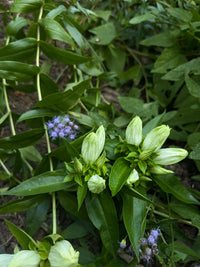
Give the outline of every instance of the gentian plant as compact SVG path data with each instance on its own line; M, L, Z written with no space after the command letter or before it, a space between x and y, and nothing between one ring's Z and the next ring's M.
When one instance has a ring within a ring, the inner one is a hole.
M119 4L99 1L88 1L88 8L84 1L14 0L11 7L7 9L0 3L0 8L10 23L5 23L5 42L0 49L0 76L2 83L0 90L3 101L0 101L0 123L3 127L9 122L11 135L0 139L0 164L2 169L0 177L6 183L0 190L1 196L15 196L15 199L0 206L0 214L26 212L26 226L24 231L6 219L5 223L18 242L12 254L4 253L0 255L0 267L7 267L103 267L136 266L140 263L145 265L176 266L180 263L198 264L200 259L198 237L194 247L187 245L191 240L182 233L179 226L186 225L198 231L200 227L198 192L185 188L176 173L176 164L185 159L188 154L187 149L179 148L172 137L178 135L171 125L166 125L175 112L163 110L163 104L158 93L154 95L155 88L150 94L148 78L138 55L148 57L148 53L132 50L132 25L149 20L156 20L159 14L165 17L163 0L158 2L159 13L152 7L148 13L127 21L125 17L135 16L137 6L139 13L146 8L146 0L138 4L134 1L123 1ZM116 89L123 85L134 77L134 84L138 85L145 80L145 85L140 89L145 91L144 97L147 103L140 99L137 88L133 88L132 93L138 95L138 99L130 97L118 97L120 107L108 102L103 92L103 86L112 86ZM22 114L13 113L9 101L9 90L22 91L23 94L34 93L38 99L31 109ZM178 30L194 29L197 25L186 21ZM183 74L184 67L176 72L185 76L189 87L191 87L190 72ZM54 78L54 63L62 66L62 72ZM179 8L170 6L166 11L176 17ZM35 235L42 226L46 233L37 241ZM170 67L185 59L183 55L174 61L170 55ZM19 133L18 124L24 124L28 130ZM118 18L123 18L119 28L115 27L115 23ZM45 142L46 152L41 151L41 142ZM185 11L178 19L189 18ZM172 42L177 32L167 37ZM182 142L178 145L182 146L185 136L179 135ZM63 227L60 219L63 215L65 222ZM172 91L178 92L175 84ZM193 124L186 129L195 129ZM161 37L159 44L165 45ZM133 61L139 65L130 66ZM176 104L182 101L181 95ZM191 107L197 109L197 103ZM115 12L119 12L119 16L115 16ZM159 107L154 99L158 99ZM103 10L108 7L113 10ZM110 17L113 22L107 22ZM172 24L173 18L168 24ZM125 105L131 101L131 105Z

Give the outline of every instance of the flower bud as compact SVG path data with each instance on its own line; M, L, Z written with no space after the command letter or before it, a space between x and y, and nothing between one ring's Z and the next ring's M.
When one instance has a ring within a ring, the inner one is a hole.
M67 240L64 240L56 242L56 244L51 247L50 252L48 257L51 267L77 267L78 265L79 256L79 252L75 251L70 242L66 241Z
M98 194L100 193L106 188L105 181L103 178L98 175L94 175L89 179L88 183L88 187L89 189L92 193L96 193Z
M154 150L154 152L159 150L162 146L168 137L170 133L170 129L168 126L164 125L157 127L150 131L146 136L142 144L142 151L147 150Z
M126 129L126 130L125 134L127 143L130 144L137 146L139 146L142 140L142 122L140 118L141 117L135 116L132 120L128 125Z
M34 251L26 250L22 250L15 254L14 255L14 256L10 262L8 266L9 267L38 267L40 262L40 257L38 253Z
M74 160L74 168L77 173L82 173L83 167L80 161L75 157Z
M121 249L125 249L127 245L126 243L126 239L123 239L120 243L120 247Z
M100 155L103 149L105 141L105 132L103 126L100 126L97 131L96 133L91 133L87 135L83 141L82 148L82 155L84 160L87 164L92 165L97 159Z
M0 254L0 266L3 267L8 267L10 262L14 256L15 255L9 254Z
M153 166L150 170L150 172L153 174L155 174L161 175L173 173L173 171L169 170L164 168L159 165L157 165Z
M132 184L136 182L138 179L139 181L139 175L136 169L133 169L133 170L130 174L126 182L126 183L128 186L132 186Z
M188 154L188 153L185 149L177 148L163 148L165 149L160 149L156 154L156 158L155 156L154 161L156 164L165 165L169 165L174 164L184 159Z

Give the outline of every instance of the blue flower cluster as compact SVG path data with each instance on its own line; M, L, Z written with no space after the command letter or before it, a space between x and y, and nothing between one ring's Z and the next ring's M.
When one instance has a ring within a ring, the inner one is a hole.
M152 229L148 237L146 238L141 238L140 241L140 259L141 259L148 262L153 258L153 256L158 254L157 244L157 240L160 235L160 229L158 228L156 229Z
M74 123L69 117L70 116L66 115L64 116L54 116L52 120L49 120L46 124L50 138L53 140L57 139L58 138L67 137L72 140L74 140L78 133L79 126Z

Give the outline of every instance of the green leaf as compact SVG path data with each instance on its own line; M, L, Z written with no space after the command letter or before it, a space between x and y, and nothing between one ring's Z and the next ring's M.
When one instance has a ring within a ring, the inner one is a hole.
M162 124L165 113L164 111L163 113L157 116L151 120L146 124L145 125L143 128L143 134L144 136L149 132L156 127L161 125Z
M171 175L164 175L159 177L157 176L156 176L152 179L160 186L163 191L167 193L171 193L174 197L185 203L192 204L200 204L185 187L184 187L176 176L169 174Z
M140 113L140 111L142 108L144 104L142 100L136 98L130 97L118 97L118 98L120 105L124 110L125 111L129 113L138 114Z
M94 28L90 30L89 31L94 34L97 35L90 40L90 41L98 45L108 45L117 35L117 33L114 25L112 24L114 23L107 23L100 26Z
M18 134L14 136L8 137L6 137L2 139L0 139L0 148L7 149L16 149L32 145L41 139L44 134L44 129L37 128L39 129L34 129L24 132Z
M46 18L50 18L53 19L60 15L61 13L66 12L66 7L63 5L59 5L58 7L51 10L46 16Z
M177 241L175 241L173 245L174 246L174 250L188 255L189 256L193 257L197 259L200 259L200 255L198 254L193 250L189 247L182 243L180 243Z
M60 91L60 90L57 84L47 75L43 73L41 73L40 76L40 84L41 88L42 96L45 97L50 94L55 93Z
M190 22L192 18L192 13L189 11L187 11L182 8L167 8L168 13L172 16L176 18L185 22Z
M146 39L140 42L141 45L150 46L156 46L167 47L171 47L175 45L176 45L177 41L176 38L179 33L178 29L177 31L171 32L164 32L159 34L153 35L153 36Z
M115 162L111 170L111 172L109 178L109 186L112 193L112 196L115 196L121 189L125 183L131 172L132 171L130 167L128 162L123 158L118 158Z
M48 198L48 195L39 195L37 196L26 197L22 198L16 199L6 203L6 204L0 206L0 214L9 213L25 211L32 207L36 205L38 205L42 202L47 198Z
M17 17L11 21L7 26L6 29L6 33L7 35L11 35L15 36L24 26L28 25L31 21L22 17Z
M57 115L57 113L52 111L48 109L33 109L35 110L30 110L22 114L17 121L17 123L21 122L22 121L36 118L47 117L52 117L56 115Z
M49 39L58 40L62 42L64 42L73 46L74 44L74 43L70 36L62 27L58 22L53 19L52 19L49 17L48 17L40 20L39 23L43 28Z
M15 0L11 7L10 12L25 13L31 13L36 10L41 9L39 8L43 5L43 1L41 0Z
M198 143L195 147L193 151L190 153L189 158L193 159L194 160L200 160L200 143Z
M85 183L81 186L79 185L77 192L78 207L78 211L79 210L86 196L87 192L87 184Z
M191 95L194 97L200 98L200 87L199 83L197 83L194 79L190 78L188 74L185 74L185 79L186 85Z
M145 14L133 17L129 22L131 24L138 24L147 20L155 19L155 15L151 14L153 13L148 12L146 13Z
M0 61L0 78L2 78L10 80L22 81L26 82L30 81L33 77L35 75L38 73L39 73L40 68L35 66L19 62L15 61Z
M108 251L114 255L116 254L116 250L118 249L119 245L118 246L119 237L118 220L114 202L106 190L104 190L101 194L97 195L94 199L92 199L88 197L86 199L86 206L89 218L97 229L100 230L100 235L103 243L105 247Z
M51 203L51 199L49 198L45 198L42 202L37 205L34 206L26 212L26 231L29 235L33 236L41 226L42 222L44 222L46 218Z
M0 60L3 61L9 60L10 61L18 61L16 60L22 61L26 60L31 57L32 58L35 54L36 52L37 40L33 38L26 38L24 39L18 40L7 45L1 48L0 49ZM16 68L17 70L17 65Z
M6 223L9 228L9 229L13 235L14 237L15 235L15 237L19 243L24 249L29 250L31 246L32 247L37 247L37 245L35 241L33 240L31 236L30 236L25 232L18 227L13 224L10 222L6 220L5 221Z
M62 234L63 238L68 239L74 239L81 238L88 234L88 231L81 225L75 222L71 224L63 231L62 230L61 236Z
M130 240L137 258L139 259L139 246L138 244L141 237L143 237L144 232L145 228L146 208L146 202L137 198L134 197L127 194L122 194L123 202L123 220Z
M40 41L40 45L41 49L46 56L51 59L57 62L61 62L65 64L72 65L80 64L88 61L92 58L79 55L73 52L58 48L49 43L43 42L45 41Z
M72 187L74 184L73 182L65 183L63 181L65 177L65 173L60 170L56 170L58 171L49 171L33 177L23 182L17 186L8 191L4 193L4 195L8 195L27 196L41 194L53 192Z
M46 97L41 101L37 103L35 105L43 108L48 108L65 112L69 109L73 107L79 99L89 85L90 83L90 79L88 79L79 83L75 86L74 85L73 90L68 90L64 92L60 92L49 95Z

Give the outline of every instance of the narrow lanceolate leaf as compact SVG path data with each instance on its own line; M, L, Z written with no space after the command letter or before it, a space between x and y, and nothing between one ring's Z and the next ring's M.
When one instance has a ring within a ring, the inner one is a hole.
M60 41L64 42L73 46L74 44L73 40L72 39L69 34L65 31L59 23L53 19L49 18L44 18L39 21L39 24L42 26L46 33L49 39L59 40Z
M31 208L31 207L39 205L40 203L44 201L44 200L49 198L49 195L40 195L36 196L32 196L16 199L9 202L1 206L0 207L0 214L7 213L18 212L25 211Z
M35 66L19 62L15 61L0 61L0 78L2 78L10 80L27 82L31 80L33 77L35 75L39 72L40 68Z
M15 0L11 7L10 11L12 12L25 13L32 13L34 11L39 9L43 4L43 0Z
M175 197L181 201L185 203L192 204L200 204L193 196L181 183L176 176L172 175L163 175L165 176L158 177L154 177L153 179L161 188L164 192L169 193L170 193Z
M31 59L34 55L36 51L37 40L33 38L27 38L23 39L12 42L6 46L0 48L0 60L3 61L7 61L5 60L12 61L18 61L16 60L22 61L26 60L31 57Z
M103 243L105 247L108 251L114 255L119 245L118 246L119 237L118 220L114 202L110 196L107 191L103 191L103 192L93 199L87 198L86 199L86 206L88 214L89 217L92 222L96 228L100 230L100 235Z
M3 194L8 195L27 196L41 194L52 192L72 187L75 184L72 182L64 183L63 181L65 177L65 173L63 171L57 170L59 171L49 171L33 177L23 182L17 186L6 192Z
M55 61L70 65L79 64L86 62L92 59L89 57L82 56L70 51L62 49L56 47L51 44L47 43L43 41L40 41L40 45L41 49L46 56L51 59Z
M29 250L30 248L31 247L29 246L37 248L35 247L37 247L37 245L33 238L30 236L25 232L15 225L10 222L6 220L5 221L6 223L9 228L9 229L13 235L14 237L15 235L15 237L19 243L24 249Z
M6 34L9 35L13 35L15 36L22 28L30 23L31 23L31 21L22 17L18 17L16 18L9 23L6 28Z
M146 202L144 201L127 194L122 194L123 202L123 218L124 224L135 253L138 259L139 259L139 241L140 239L143 235L145 227L144 222L145 224L146 208Z
M33 109L35 110L30 110L21 115L17 121L17 123L18 123L25 120L44 117L51 117L56 115L57 113L47 109Z
M65 112L69 109L74 106L86 89L89 85L90 81L90 79L88 79L86 80L81 82L75 86L74 85L73 90L68 90L64 92L60 92L49 95L46 97L41 101L36 104L38 106L42 108L49 108L55 110L60 110Z
M123 158L118 158L115 162L111 170L111 171L109 179L109 186L112 193L112 196L116 195L121 189L125 183L131 172L132 171L130 167L128 162Z
M16 149L33 145L34 144L41 139L41 138L44 134L44 129L38 128L39 129L34 129L21 133L11 137L7 137L2 139L0 139L0 148L7 149Z

